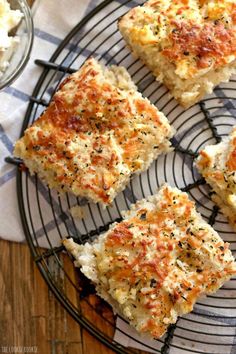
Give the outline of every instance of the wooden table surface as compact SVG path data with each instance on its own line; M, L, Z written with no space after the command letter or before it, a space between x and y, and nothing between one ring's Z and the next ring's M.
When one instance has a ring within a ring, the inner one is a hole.
M60 304L50 290L33 261L27 245L19 244L0 240L0 297L1 301L0 312L0 353L4 352L5 347L37 347L37 353L44 354L100 354L98 353L111 354L114 352L107 348L79 326Z
M1 301L0 312L0 353L4 353L15 352L10 350L24 347L32 353L37 349L37 353L42 354L112 354L114 352L106 347L93 337L74 320L61 305L49 289L32 258L29 249L26 245L0 240L0 297ZM83 312L85 316L96 322L96 326L112 335L113 330L105 325L103 320L98 316L95 318L89 307L83 304ZM72 278L75 270L68 256L64 254L60 256L63 258L64 266ZM89 295L89 299L92 304L96 300L95 295ZM68 296L73 297L72 290L70 286ZM109 310L104 316L112 316ZM134 351L137 353L145 353L140 351ZM63 277L63 273L59 276Z

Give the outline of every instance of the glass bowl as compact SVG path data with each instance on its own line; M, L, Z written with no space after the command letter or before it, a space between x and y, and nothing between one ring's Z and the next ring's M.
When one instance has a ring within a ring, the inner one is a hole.
M16 35L19 39L19 43L17 43L16 47L13 52L9 59L9 64L4 72L0 74L0 90L9 85L21 74L27 63L29 59L33 43L33 33L34 35L33 26L33 21L31 16L31 12L26 0L8 0L9 3L12 10L16 10L17 9L21 11L23 15L22 19L16 29L11 32L11 35L15 36Z

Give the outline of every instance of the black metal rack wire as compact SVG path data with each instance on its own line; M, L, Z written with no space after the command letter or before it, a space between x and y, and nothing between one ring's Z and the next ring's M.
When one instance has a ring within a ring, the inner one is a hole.
M146 68L137 60L132 57L117 29L116 20L132 7L144 1L120 0L115 1L105 0L76 26L61 43L49 61L35 60L36 65L42 66L42 73L30 100L21 133L38 117L45 108L64 77L78 69L89 56L93 56L107 64L123 65L127 68L140 91L163 111L177 130L176 137L171 140L175 150L168 155L159 157L148 171L133 179L127 189L116 198L113 206L102 210L99 205L92 205L83 200L70 195L63 197L47 188L36 176L30 176L27 171L17 170L17 189L19 208L24 229L33 257L50 288L67 311L85 328L97 338L118 353L133 353L132 349L123 347L112 338L116 326L114 320L108 319L97 306L90 303L87 295L95 293L93 287L78 273L78 279L72 279L65 269L60 254L65 250L59 243L68 234L80 243L91 239L108 228L111 223L121 218L121 210L127 209L132 202L151 194L165 181L189 193L204 218L210 222L226 241L231 242L233 252L236 252L236 240L227 222L217 208L211 201L205 180L198 175L194 167L194 160L197 156L199 149L208 143L219 143L222 137L228 133L235 119L236 80L216 88L215 94L208 97L198 105L185 111L170 97L166 88L158 84ZM168 354L173 349L175 353L236 353L236 279L232 279L216 294L200 300L191 314L179 319L176 325L170 326L167 335L162 339L155 341L155 346L145 344L141 338L134 338L120 329L116 329L137 343L142 344L144 349L151 349L158 353ZM113 331L102 332L100 328L84 315L81 309L81 302L86 303L97 318L103 319ZM65 293L51 267L54 262L63 274L67 287L73 288L78 297L76 303ZM75 204L83 207L87 215L81 220L76 220L69 211ZM38 248L40 240L49 249L43 252ZM20 160L8 158L9 163L20 165Z

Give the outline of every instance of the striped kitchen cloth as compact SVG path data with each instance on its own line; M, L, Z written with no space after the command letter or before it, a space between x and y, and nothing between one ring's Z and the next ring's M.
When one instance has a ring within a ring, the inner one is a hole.
M0 201L1 205L0 222L0 238L8 240L23 242L25 238L22 228L17 204L16 191L16 168L8 164L4 161L5 157L12 154L13 144L19 137L26 109L29 102L29 98L38 79L43 69L34 64L35 59L41 59L48 60L66 35L80 20L98 4L102 0L60 0L56 1L36 0L32 9L34 24L34 44L30 60L21 76L15 81L13 85L0 92L0 157Z

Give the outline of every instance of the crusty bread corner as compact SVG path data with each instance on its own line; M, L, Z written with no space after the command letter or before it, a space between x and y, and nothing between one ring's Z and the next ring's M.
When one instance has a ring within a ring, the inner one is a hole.
M128 46L136 57L141 59L153 73L157 80L165 84L175 98L185 109L198 102L207 94L211 94L215 86L222 82L227 82L236 71L235 48L236 34L234 16L236 5L228 0L216 1L209 1L189 0L187 6L185 0L176 1L166 0L157 1L149 0L144 5L133 8L118 21L118 26L121 33Z
M200 214L196 211L194 203L190 201L187 195L176 188L164 185L157 194L142 200L131 206L131 210L123 212L123 221L119 223L114 223L107 232L100 235L95 241L79 246L75 245L72 239L64 241L64 246L74 255L75 263L88 278L93 281L98 295L103 298L136 329L139 333L149 337L159 338L165 333L169 325L176 322L177 317L192 311L194 304L201 295L214 293L226 281L232 276L236 274L236 264L227 244L220 237L214 229L203 220Z
M199 156L196 161L196 166L198 170L206 180L212 189L213 192L211 196L212 200L218 205L224 215L228 218L231 225L236 231L236 157L236 129L235 126L229 136L224 138L223 141L215 145L209 145L199 152Z

